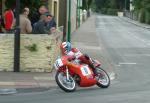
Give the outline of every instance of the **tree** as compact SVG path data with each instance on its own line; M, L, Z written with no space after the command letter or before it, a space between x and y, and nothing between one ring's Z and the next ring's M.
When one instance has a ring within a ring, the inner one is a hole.
M136 10L141 8L142 4L141 6L141 0L135 0L133 1L133 5L134 5Z
M137 17L138 15L138 19L140 22L144 22L150 24L150 0L134 0L133 3L133 4L135 8L135 13L136 11L138 13Z
M82 1L83 5L82 9L88 10L87 11L87 16L90 16L90 11L89 10L92 4L93 0L84 0Z
M117 7L121 12L125 7L125 0L119 0L115 1L117 2Z
M109 5L109 8L117 9L117 0L109 0L108 7Z
M126 4L126 9L130 10L129 9L129 6L130 0L95 0L95 4L97 9L100 10L104 8L118 9L119 11L123 11L125 7L125 2L127 5Z
M84 0L82 1L83 5L82 9L89 10L92 4L93 0Z
M107 8L108 6L108 0L95 0L95 4L97 9L100 10L103 8Z
M45 6L46 2L47 1L41 0L20 0L20 13L21 11L24 7L29 7L30 9L30 13L31 11L30 15L31 14L36 11L40 6L44 4ZM16 0L6 0L5 3L5 4L7 8L11 8L14 9L16 5Z

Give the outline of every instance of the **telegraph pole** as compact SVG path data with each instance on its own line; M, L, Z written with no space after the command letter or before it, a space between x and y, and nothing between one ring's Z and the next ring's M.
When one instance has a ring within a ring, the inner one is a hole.
M69 1L68 4L69 2L68 7L68 27L67 40L69 43L71 40L71 0L67 0Z
M20 0L16 0L16 27L15 31L14 44L14 72L19 72L20 70L20 33L19 20L19 15L20 11L19 13L20 5Z

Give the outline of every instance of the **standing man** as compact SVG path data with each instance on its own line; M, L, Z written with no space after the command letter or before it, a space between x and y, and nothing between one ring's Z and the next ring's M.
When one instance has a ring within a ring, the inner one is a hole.
M29 11L30 13L29 8L25 7L27 8L24 8L21 15L20 16L20 24L21 34L28 34L32 32L32 28L30 20L28 19Z

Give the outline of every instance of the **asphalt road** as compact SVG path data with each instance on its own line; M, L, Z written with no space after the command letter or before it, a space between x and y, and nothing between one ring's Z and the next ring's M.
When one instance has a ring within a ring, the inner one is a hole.
M55 88L45 92L37 93L9 95L0 96L0 103L91 103L89 102L96 103L150 103L150 79L149 81L150 75L150 31L147 29L136 26L121 19L117 17L107 16L97 16L96 19L96 32L97 38L99 45L98 45L105 53L115 68L116 77L112 82L111 86L107 89L99 89L98 87L86 88L87 89L79 88L77 91L73 93L66 93L60 90L59 88ZM100 50L95 47L95 48L90 47L94 50Z

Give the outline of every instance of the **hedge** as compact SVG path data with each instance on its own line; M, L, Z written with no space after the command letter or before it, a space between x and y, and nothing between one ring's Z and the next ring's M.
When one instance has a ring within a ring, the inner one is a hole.
M150 11L147 10L145 14L145 23L150 24Z
M108 10L107 8L107 14L110 15L117 15L118 10L117 9L113 9L109 8Z
M118 9L106 8L103 8L99 11L103 14L112 15L117 15Z
M140 9L138 17L138 19L141 23L145 23L145 17L146 11L145 13L145 8L141 8L143 9Z

